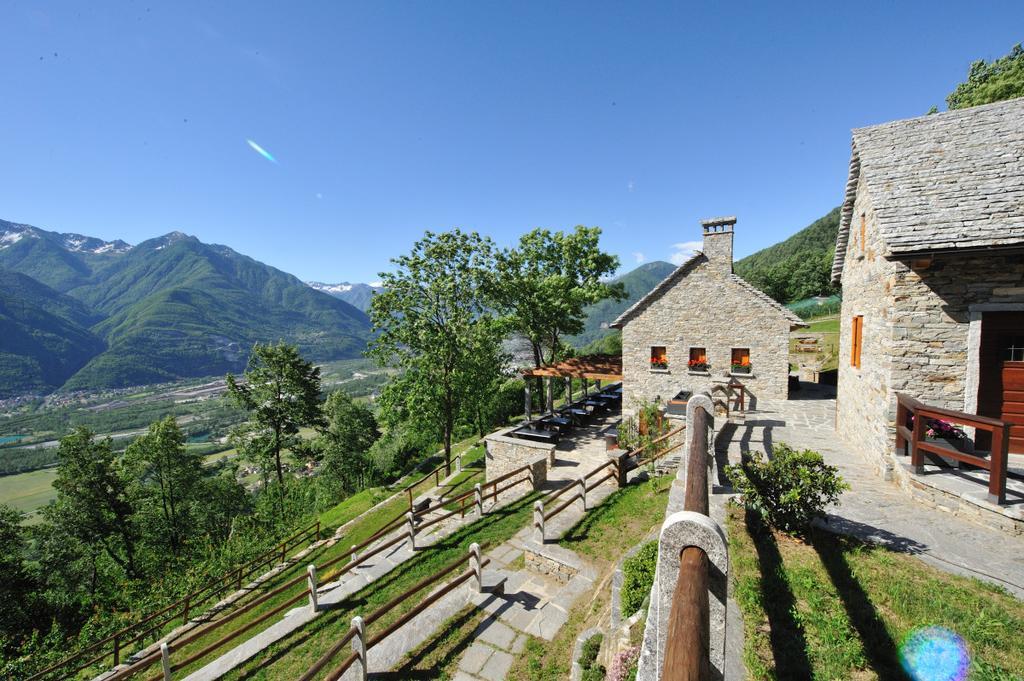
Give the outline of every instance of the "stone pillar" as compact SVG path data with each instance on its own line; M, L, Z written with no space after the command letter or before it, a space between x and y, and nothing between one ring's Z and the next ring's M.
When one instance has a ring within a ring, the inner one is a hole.
M483 513L483 498L482 491L480 483L476 483L474 487L474 493L476 510L478 517L482 517Z
M571 404L573 400L573 390L572 377L566 379L567 381L567 404Z
M357 545L353 544L352 543L351 548L350 563L354 565L357 564L358 559L358 555L355 549Z
M524 382L525 386L524 393L525 394L524 405L525 420L529 422L531 418L532 412L531 392L530 385L530 377L524 377Z
M162 642L160 646L161 656L162 670L164 681L171 681L172 678L171 673L170 650L167 642Z
M534 517L533 522L535 533L535 538L539 543L543 544L545 540L545 532L544 505L542 501L539 500L534 503Z
M581 501L582 509L585 513L587 510L587 503L586 499L587 487L586 479L583 477L579 477L577 481L578 488L578 492Z
M483 585L482 572L483 566L480 545L477 543L472 543L470 549L470 560L471 566L474 572L476 587L478 593L483 591Z
M536 458L530 462L531 484L533 491L538 491L544 488L546 484L546 479L548 460L547 455Z
M359 666L358 678L362 681L367 681L368 675L367 653L364 622L361 616L355 616L351 622L351 626L355 630L355 634L352 640L352 649L356 654L357 658L356 662Z
M673 595L679 575L680 555L685 548L694 546L703 550L709 558L709 583L710 659L712 670L712 678L723 679L726 624L726 604L729 565L727 543L724 531L714 520L700 513L681 511L668 516L663 524L659 538L658 557L637 677L637 681L657 681L661 676L665 653Z
M309 592L310 608L313 613L318 612L318 581L316 568L314 564L309 564L307 567L307 579Z
M553 413L554 409L553 408L554 397L553 396L553 379L550 377L548 377L546 383L546 405L548 413Z
M457 457L456 462L457 473L462 473L463 469L463 454L459 454Z
M681 450L681 461L676 478L685 484L686 474L691 443L694 436L694 430L693 426L694 420L693 413L698 408L704 409L707 413L707 423L710 431L708 435L708 462L715 462L714 441L714 405L712 399L707 391L703 391L688 399L686 410L686 427L684 431L684 443Z
M416 534L415 525L415 516L413 512L410 511L406 513L407 525L407 533L411 549L415 551L416 549L415 538Z
M609 458L615 461L615 466L616 482L618 487L623 489L627 484L627 480L628 452L622 451L618 451L608 454Z

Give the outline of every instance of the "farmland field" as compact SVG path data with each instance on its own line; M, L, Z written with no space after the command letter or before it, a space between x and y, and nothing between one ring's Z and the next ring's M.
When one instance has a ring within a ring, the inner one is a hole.
M18 510L27 513L33 513L57 496L52 484L56 476L56 468L47 468L20 474L0 477L0 503L9 505ZM38 517L34 516L28 519L28 524L32 524Z

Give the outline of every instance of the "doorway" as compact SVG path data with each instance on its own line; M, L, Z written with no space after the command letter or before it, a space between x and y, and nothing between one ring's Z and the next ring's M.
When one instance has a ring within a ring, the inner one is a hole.
M1010 453L1024 453L1024 312L985 312L982 318L981 341L979 351L979 382L977 406L977 414L1005 420L1011 424L1009 449ZM988 433L978 432L977 445L978 449L991 449L991 438Z

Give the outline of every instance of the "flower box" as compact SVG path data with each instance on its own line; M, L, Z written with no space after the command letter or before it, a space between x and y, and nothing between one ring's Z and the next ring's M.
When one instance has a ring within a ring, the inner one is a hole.
M750 374L752 367L750 364L741 364L733 363L731 366L731 373L738 374Z

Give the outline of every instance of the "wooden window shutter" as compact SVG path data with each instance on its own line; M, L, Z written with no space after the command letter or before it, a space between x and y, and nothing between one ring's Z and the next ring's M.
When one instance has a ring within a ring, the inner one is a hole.
M852 320L851 336L852 340L851 345L851 365L857 368L861 367L863 317L864 316L854 316Z

